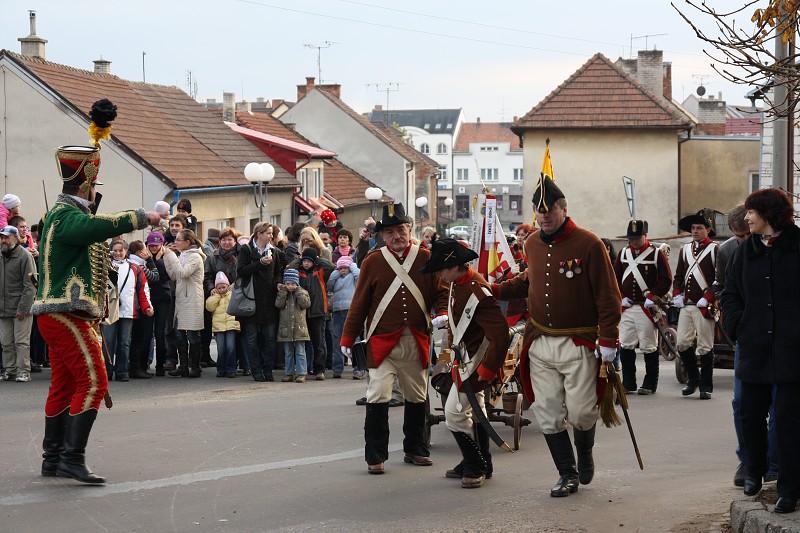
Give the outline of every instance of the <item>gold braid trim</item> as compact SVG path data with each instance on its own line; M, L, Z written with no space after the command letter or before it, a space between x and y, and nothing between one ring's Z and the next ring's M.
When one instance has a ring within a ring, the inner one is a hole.
M594 334L599 335L599 326L594 326L571 328L557 329L559 328L550 328L540 324L532 318L528 319L532 325L546 334L553 336L562 336L586 334Z
M93 328L88 331L89 338L84 337L78 328L65 316L61 314L55 313L50 315L53 319L62 324L71 334L75 342L78 346L83 357L90 383L81 407L81 414L91 408L92 400L98 389L98 370L95 366L90 349L89 343L98 343L99 339ZM105 369L100 370L105 372Z

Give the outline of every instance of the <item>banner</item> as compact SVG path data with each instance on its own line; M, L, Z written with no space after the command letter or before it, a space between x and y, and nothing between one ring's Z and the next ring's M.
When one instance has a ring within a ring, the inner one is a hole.
M478 255L476 270L490 283L499 282L509 268L514 276L519 272L519 268L514 259L506 238L496 209L497 201L495 196L481 194L476 197L477 215L473 220L473 225L480 224L482 228L477 239L472 241L472 248Z

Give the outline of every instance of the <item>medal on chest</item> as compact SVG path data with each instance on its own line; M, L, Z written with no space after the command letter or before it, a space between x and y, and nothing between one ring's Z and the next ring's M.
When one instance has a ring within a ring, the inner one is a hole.
M568 279L572 279L574 276L579 275L582 271L581 264L582 260L577 258L559 262L559 273L563 275Z

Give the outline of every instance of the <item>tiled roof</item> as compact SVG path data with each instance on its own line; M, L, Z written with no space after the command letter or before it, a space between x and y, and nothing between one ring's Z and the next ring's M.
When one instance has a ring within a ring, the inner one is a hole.
M641 128L685 129L691 126L690 120L664 100L653 94L599 52L588 61L523 117L514 123L512 130L518 133L528 129L586 129Z
M513 123L501 122L464 122L461 127L453 149L454 152L469 152L470 148L470 143L498 143L509 142L511 151L521 151L520 138L510 130Z
M725 135L758 136L762 134L762 128L761 119L754 117L749 118L727 118L725 126Z
M246 164L253 161L272 162L260 150L224 125L215 115L178 88L128 81L112 75L99 74L9 52L4 50L0 55L7 55L58 94L66 103L85 116L94 101L108 97L118 108L118 116L113 125L113 138L134 153L175 188L249 185L242 172ZM276 175L269 187L294 187L298 181L290 174L276 166ZM88 134L86 139L65 139L65 144L88 142Z

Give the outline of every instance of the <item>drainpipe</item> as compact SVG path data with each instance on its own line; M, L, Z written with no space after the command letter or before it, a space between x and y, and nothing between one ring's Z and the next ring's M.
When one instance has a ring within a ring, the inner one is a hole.
M686 139L679 139L678 143L678 178L677 201L677 219L680 219L681 215L681 187L682 181L681 166L682 154L681 145L691 139L691 128L687 128L687 135Z

